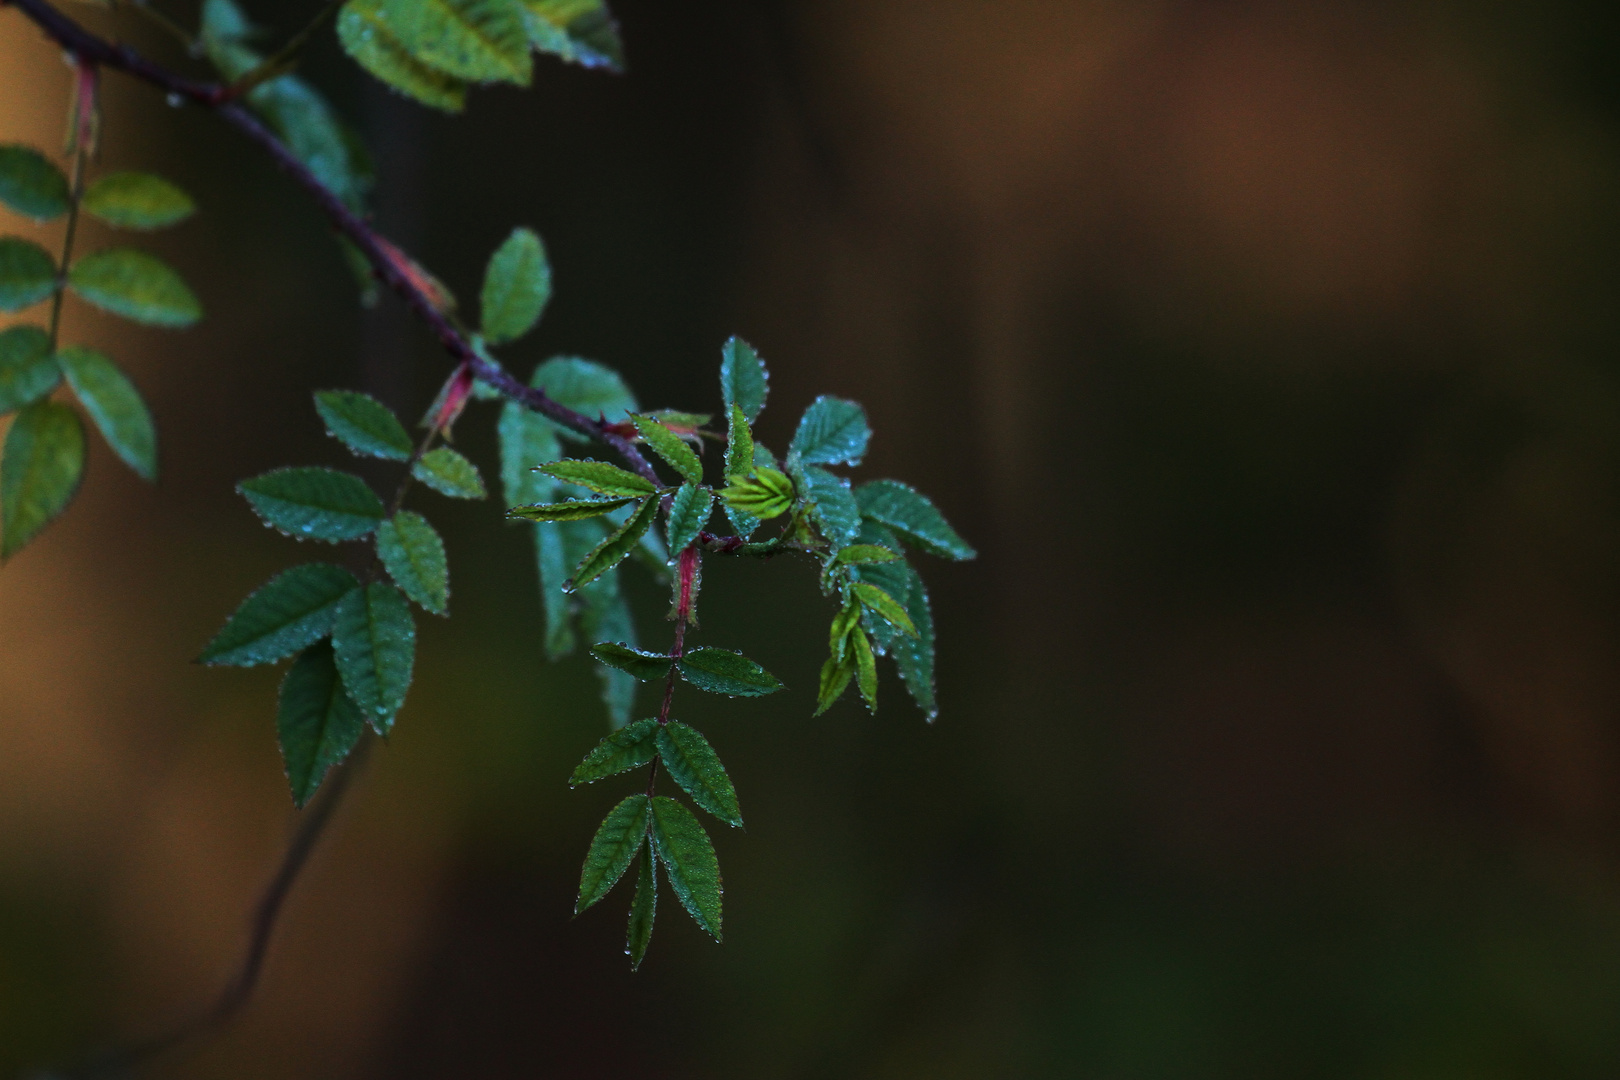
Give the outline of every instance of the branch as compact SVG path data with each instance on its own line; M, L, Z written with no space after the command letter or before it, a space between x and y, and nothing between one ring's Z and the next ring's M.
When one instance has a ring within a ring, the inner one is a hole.
M220 83L195 81L148 61L133 49L98 37L42 0L0 0L0 7L9 3L79 61L122 71L161 90L211 110L267 152L277 165L311 196L335 228L363 254L376 277L401 297L425 323L452 357L468 366L476 377L502 394L570 429L607 445L639 474L661 485L654 469L633 443L599 418L595 419L561 404L538 389L526 385L474 350L472 345L390 253L391 247L365 219L351 209L284 145L255 115L232 100L232 88Z

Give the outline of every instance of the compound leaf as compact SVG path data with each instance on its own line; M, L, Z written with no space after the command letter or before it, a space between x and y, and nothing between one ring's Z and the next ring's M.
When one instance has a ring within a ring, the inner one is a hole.
M0 463L0 558L10 558L65 509L76 492L84 470L85 436L77 413L68 405L41 399L18 412L7 433Z
M656 731L658 755L666 771L697 805L733 827L741 827L743 823L734 787L719 758L706 738L694 728L676 721L671 721Z
M0 200L16 212L39 221L48 221L66 213L70 206L71 196L67 178L57 166L37 150L23 145L10 144L0 146Z
M57 353L56 361L79 400L111 448L132 469L144 479L155 482L157 475L157 446L155 426L147 407L135 386L111 360L99 352L80 346L71 346Z
M792 480L785 474L773 468L761 467L749 478L733 478L729 486L720 492L729 510L741 513L756 521L768 520L788 511L793 505L794 487Z
M708 488L689 483L682 486L673 497L667 523L667 535L668 549L672 555L678 553L694 541L707 522L712 512L713 496Z
M702 464L697 455L685 441L656 419L642 415L632 415L631 420L646 443L687 481L691 483L700 483L702 479Z
M143 324L180 329L194 324L203 315L200 302L178 273L159 258L144 251L126 248L94 252L76 261L67 275L68 285L83 299L110 312Z
M294 538L337 542L362 538L371 533L386 513L381 500L357 475L321 467L289 467L275 470L239 483L237 487L265 523Z
M8 413L42 399L52 392L61 381L61 371L51 353L49 336L42 328L29 325L17 325L0 332L0 414Z
M625 523L588 554L575 570L573 578L568 586L568 591L576 591L614 567L634 549L655 519L659 505L658 499L650 497L643 500L638 508Z
M347 757L363 734L364 718L344 691L331 644L323 639L304 651L290 668L280 687L277 722L278 737L294 802L300 809L313 797L329 770Z
M457 451L447 447L439 447L427 452L413 466L412 473L414 477L440 493L454 498L471 499L484 499L487 493L480 474L473 463Z
M735 336L728 340L722 350L721 379L722 399L728 410L734 405L740 408L748 424L755 421L765 405L769 389L769 376L765 363L747 341Z
M711 841L694 814L675 799L663 795L651 798L651 829L653 846L665 868L667 878L678 899L697 923L717 941L721 940L722 887L717 858Z
M512 0L383 0L378 10L379 19L401 46L418 62L469 82L503 81L525 86L531 81L532 63L522 9Z
M336 660L347 693L379 734L387 735L409 689L414 661L416 633L407 598L397 589L385 582L375 582L347 594L338 604L332 634Z
M630 909L626 951L632 959L632 971L637 970L644 958L650 942L656 915L656 861L650 837L643 840L637 886Z
M527 333L539 319L551 295L551 272L542 241L532 230L520 227L515 229L492 255L487 266L481 294L482 334L490 344L500 344L514 340Z
M825 395L816 399L804 413L789 449L789 458L804 463L858 465L864 456L871 434L863 408L856 402Z
M393 412L376 398L363 393L340 390L328 390L314 393L315 406L330 435L342 442L355 454L399 461L408 461L414 449L410 436Z
M576 786L613 776L649 763L658 752L656 738L659 725L655 717L637 721L609 735L590 751L570 777L570 786Z
M458 113L464 108L467 87L464 81L418 61L392 33L382 15L385 0L348 0L338 15L337 35L344 50L362 67L385 84L425 105L452 113Z
M0 311L7 312L17 311L50 297L57 289L57 269L53 258L42 246L18 237L0 237Z
M85 190L81 204L83 210L114 226L140 230L155 230L176 224L195 214L195 203L188 194L170 181L151 174L136 172L115 172L99 178Z
M510 517L517 517L539 522L572 522L602 516L614 510L638 501L632 497L613 499L591 500L575 500L561 503L539 504L511 507L506 514Z
M706 691L736 697L754 697L773 693L783 688L781 682L756 663L735 652L705 646L687 653L677 662L678 670L688 682Z
M526 23L531 43L535 49L590 68L602 68L621 73L624 67L623 50L616 25L603 0L522 0L526 15Z
M575 909L576 916L604 897L621 878L640 849L647 835L651 810L649 796L637 793L626 798L610 811L595 834L583 865L579 893Z
M438 533L423 516L408 510L402 510L378 526L376 533L377 553L386 570L408 597L433 614L446 615L449 597L448 570L444 544Z
M248 596L200 655L197 662L210 665L250 666L277 661L293 654L331 633L338 605L349 594L358 590L359 584L350 572L333 564L315 563L289 568Z
M976 558L976 551L958 535L928 498L909 486L896 480L874 480L861 485L854 491L863 517L890 527L930 554L959 561Z
M606 496L638 498L653 494L657 491L656 485L643 477L612 464L593 460L564 459L538 466L536 470L558 480L577 485Z
M668 674L672 662L669 656L636 649L621 643L603 642L593 646L591 651L601 662L629 674L639 681L653 681L664 677Z

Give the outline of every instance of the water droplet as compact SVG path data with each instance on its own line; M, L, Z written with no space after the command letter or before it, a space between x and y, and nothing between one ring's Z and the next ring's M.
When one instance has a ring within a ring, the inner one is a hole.
M184 98L177 92L171 92L166 95L166 103L172 108L179 108L183 103Z

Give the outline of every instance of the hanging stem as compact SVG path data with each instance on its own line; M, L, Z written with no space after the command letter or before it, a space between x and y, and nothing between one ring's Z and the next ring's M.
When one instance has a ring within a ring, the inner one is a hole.
M75 68L75 92L69 130L70 151L73 155L70 185L70 202L59 263L58 278L53 296L49 324L49 341L52 354L57 350L61 316L69 267L74 246L83 192L87 160L92 150L96 135L97 87L95 66L79 62Z

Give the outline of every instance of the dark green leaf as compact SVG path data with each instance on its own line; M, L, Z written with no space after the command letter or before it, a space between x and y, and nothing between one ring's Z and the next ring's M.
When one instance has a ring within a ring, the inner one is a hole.
M609 735L590 751L570 777L570 786L577 786L613 776L649 763L657 753L657 732L660 725L655 717L637 721Z
M858 465L865 454L870 437L870 431L863 408L856 402L825 395L816 399L803 415L789 449L789 460L806 463Z
M419 62L468 82L507 82L527 86L531 79L532 63L522 10L513 0L383 0L379 12L382 22L403 48Z
M761 523L759 519L739 509L728 501L722 499L727 516L737 534L745 539L749 538ZM721 491L722 497L726 491Z
M389 86L425 105L458 114L465 106L466 82L416 60L389 30L381 15L385 0L348 0L338 15L337 36L345 51L368 72Z
M702 464L697 455L685 441L658 421L644 415L632 415L632 421L646 443L663 459L689 482L700 483L702 479Z
M93 253L80 258L70 270L67 277L68 285L82 298L105 310L143 324L163 327L182 328L193 324L203 315L200 302L178 273L157 257L137 249L112 249Z
M854 572L862 578L878 582L892 596L902 601L918 633L911 638L882 619L870 618L868 627L899 670L908 692L931 722L938 714L934 683L934 629L927 591L919 575L904 561L887 564L857 567ZM862 536L893 543L892 537L881 537L878 527L868 526Z
M609 423L623 423L637 407L636 400L617 373L601 364L577 357L555 357L538 366L531 380L531 385L544 390L553 400L593 418ZM585 437L571 430L558 428L559 434L573 441L585 441Z
M656 518L659 503L657 498L649 497L643 501L627 522L589 553L576 569L568 587L569 591L575 591L614 567L632 551Z
M535 49L590 68L604 68L618 73L624 69L624 56L616 25L603 0L523 0L527 16L526 23L531 43Z
M639 681L651 681L664 678L668 674L672 662L667 655L643 651L618 643L604 642L593 646L591 651L601 662L628 673Z
M853 565L869 565L893 562L901 558L900 554L883 546L870 544L853 544L838 550L836 557L837 562Z
M681 551L694 540L707 523L713 508L713 496L708 488L689 483L682 486L673 498L667 524L668 549L672 555Z
M575 909L576 916L604 897L624 874L640 849L647 835L651 810L648 795L636 794L626 798L611 810L594 836L582 869L580 889Z
M239 483L238 488L266 524L294 538L337 542L361 538L371 533L384 516L383 503L364 481L352 474L319 467L280 468Z
M737 337L733 337L722 347L721 384L723 400L728 409L733 405L739 406L749 425L755 421L765 405L769 388L769 376L764 362L747 342Z
M862 605L906 635L915 638L918 632L904 607L887 592L878 586L864 581L857 581L852 584L852 592Z
M85 439L79 416L70 406L42 399L19 411L8 430L0 463L0 558L10 558L65 509L77 490L84 469Z
M677 663L683 677L697 687L710 692L734 696L750 697L766 695L782 689L782 684L762 667L738 653L720 649L705 647L686 653Z
M753 477L746 479L733 479L730 485L720 492L729 509L738 511L758 520L768 520L788 511L792 507L794 492L793 481L780 471L770 468L758 468Z
M653 846L665 868L667 878L678 899L697 923L717 941L721 940L722 888L717 859L711 841L693 813L673 798L658 795L651 800L651 827Z
M601 494L613 497L639 498L655 493L658 489L652 482L639 475L611 464L592 460L565 459L538 466L537 470L558 480L580 486Z
M637 970L644 959L652 935L656 913L656 861L649 836L643 842L637 886L630 910L626 952L632 959L632 971Z
M8 413L42 399L51 393L61 381L61 371L51 354L49 336L43 329L29 325L16 325L0 331L0 414Z
M43 248L33 242L12 236L0 237L0 312L17 311L50 297L57 289L57 268L52 256Z
M330 564L315 563L297 566L283 572L247 597L201 654L197 662L212 665L252 666L276 661L293 654L330 633L339 602L360 586L350 571Z
M409 689L414 663L416 633L408 602L402 592L387 583L375 582L349 593L340 601L335 616L332 635L337 664L347 693L379 734L387 735Z
M853 541L860 529L861 519L859 508L851 491L849 481L817 466L806 466L802 470L806 498L811 502L813 516L822 534L836 551Z
M848 639L850 646L849 652L855 662L859 690L870 712L876 712L877 706L878 680L874 655L868 637L864 631L857 627L852 630Z
M172 183L158 176L136 172L115 172L99 178L86 189L81 204L83 210L114 226L142 230L161 229L178 223L195 214L195 204L188 194Z
M80 346L71 346L57 353L56 361L78 399L114 452L142 478L155 482L157 475L157 447L155 427L149 412L136 387L111 360L99 352Z
M498 424L501 459L501 472L505 501L508 506L540 504L551 500L555 495L556 483L552 477L533 471L534 467L559 457L560 449L555 424L517 402L509 401L503 405Z
M517 517L539 522L562 522L577 521L600 516L618 508L637 502L636 498L626 497L615 499L589 500L578 500L566 502L512 507L507 512L508 517Z
M842 656L832 655L826 660L820 672L817 707L814 714L818 716L823 713L842 696L856 671L856 662L852 650L845 650Z
M724 471L727 480L746 479L754 470L754 449L751 430L739 405L731 404L728 409L728 438Z
M414 448L410 437L393 412L381 402L367 394L340 390L329 390L314 393L315 404L329 434L342 442L355 454L399 461L409 460Z
M414 477L440 493L451 497L467 499L481 499L486 497L486 490L476 466L459 452L447 447L439 447L427 452L413 466L412 473Z
M301 808L312 798L329 770L347 757L363 733L364 718L343 689L330 643L322 640L305 650L291 667L281 684L277 720L278 735L294 802Z
M741 827L743 823L733 784L713 748L702 734L689 726L676 721L671 721L656 731L658 755L666 771L697 805L734 827Z
M634 648L637 642L636 629L628 601L620 589L619 572L615 569L602 575L579 592L578 599L582 601L581 627L588 640L610 640L625 643ZM602 697L612 726L619 729L629 722L635 703L637 680L629 673L601 664L596 670L602 685ZM564 525L556 527L561 530L581 527L577 525Z
M532 230L517 227L489 259L481 294L482 334L490 344L500 344L511 341L527 333L539 319L551 295L551 271L542 242Z
M446 615L449 595L447 560L442 539L424 517L409 510L402 510L378 526L376 534L377 553L386 570L407 596L432 613Z
M67 179L57 166L38 151L26 146L12 144L0 146L0 201L19 213L39 221L47 221L66 213L70 206L71 196Z
M907 485L895 480L876 480L861 485L854 493L864 517L892 528L930 554L956 560L974 559L976 552L952 528L928 498Z

